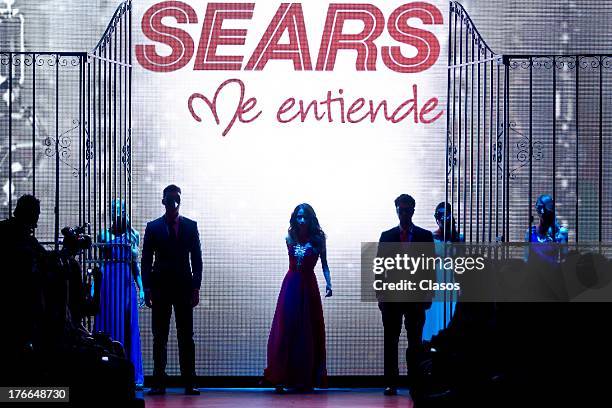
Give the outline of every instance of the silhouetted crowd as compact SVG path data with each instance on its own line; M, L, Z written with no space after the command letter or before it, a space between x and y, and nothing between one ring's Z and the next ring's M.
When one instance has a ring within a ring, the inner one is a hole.
M611 310L610 303L458 303L450 324L424 345L417 362L412 362L411 394L418 406L458 406L465 403L480 406L532 406L538 404L566 406L577 402L590 407L588 402L606 394L609 378L612 338L607 326ZM13 217L0 223L2 282L0 295L3 330L1 348L0 383L4 386L42 385L46 386L71 384L71 402L77 404L90 401L92 390L104 390L103 398L135 402L134 365L126 358L122 345L101 333L92 334L82 324L84 318L95 315L99 307L99 270L90 273L93 283L83 279L83 268L76 259L79 252L90 248L93 242L83 227L63 228L62 248L54 251L46 250L34 236L40 212L40 202L34 197L26 194L18 200Z
M75 258L78 253L91 247L92 241L83 227L62 229L63 240L61 249L54 251L46 250L34 236L40 213L40 201L31 195L24 195L18 200L13 217L0 222L0 245L2 265L2 283L0 287L1 317L4 327L0 349L0 383L4 386L70 386L70 403L75 406L92 402L92 392L97 400L119 400L129 402L135 401L135 394L132 364L125 358L122 345L100 333L92 334L82 324L84 317L95 315L99 302L99 295L92 291L92 282L84 281L82 267ZM99 271L94 270L91 276L99 282ZM105 390L100 395L94 390Z

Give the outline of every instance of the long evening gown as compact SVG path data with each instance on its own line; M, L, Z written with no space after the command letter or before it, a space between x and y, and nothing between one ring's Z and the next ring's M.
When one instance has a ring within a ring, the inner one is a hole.
M275 385L303 388L327 387L325 331L321 299L314 268L317 263L319 255L311 244L297 244L288 244L289 268L282 284L269 336L267 350L267 367L264 371L264 379Z
M144 384L138 315L138 298L136 292L136 287L132 273L129 267L130 258L129 249L124 247L127 240L127 233L117 236L107 233L102 236L102 243L111 244L105 255L106 260L102 269L103 274L100 286L100 310L95 319L94 330L104 332L114 340L121 342L124 347L127 357L134 365L136 384ZM138 235L134 230L135 236L132 249L132 257L137 256Z
M446 298L443 291L435 291L433 301L431 307L426 312L426 320L423 331L423 340L429 340L450 324L453 315L455 311L456 301L456 294L450 293L446 293ZM433 233L434 240L435 254L441 258L445 258L445 244L443 232L439 229ZM440 265L436 264L436 276L437 282L449 282L453 277L454 272L450 269L441 268ZM456 238L447 237L446 244L461 242L466 242L462 233Z

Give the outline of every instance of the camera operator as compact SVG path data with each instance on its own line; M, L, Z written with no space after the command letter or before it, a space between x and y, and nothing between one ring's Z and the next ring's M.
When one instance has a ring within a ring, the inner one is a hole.
M40 201L32 195L24 195L18 199L14 212L14 217L0 222L0 261L2 265L2 283L0 287L0 306L1 320L5 329L0 350L2 356L1 371L1 378L3 383L6 376L14 377L23 360L41 334L42 323L41 319L44 303L41 282L41 270L40 266L46 258L46 251L34 236L40 213Z
M1 317L6 329L0 349L2 358L0 383L5 384L7 380L30 383L44 377L50 359L57 357L58 353L83 338L87 333L81 331L82 287L80 267L74 257L79 250L76 236L70 228L62 230L64 237L64 244L61 252L47 252L34 235L40 215L40 201L32 195L23 195L17 202L13 217L0 222L0 260L3 264L3 283L0 287Z
M86 226L62 228L63 243L61 251L46 251L34 236L40 213L40 203L34 196L27 195L18 199L13 218L0 222L0 239L2 280L0 284L0 320L4 326L0 347L0 386L23 386L27 385L50 386L70 386L70 401L73 406L82 406L91 399L91 383L105 390L104 396L97 396L106 401L140 402L135 398L133 365L122 355L122 347L110 339L97 337L88 332L81 324L83 317L95 315L99 304L99 269L94 282L94 295L92 299L83 281L82 268L75 257L82 251L92 247L91 237L85 233Z

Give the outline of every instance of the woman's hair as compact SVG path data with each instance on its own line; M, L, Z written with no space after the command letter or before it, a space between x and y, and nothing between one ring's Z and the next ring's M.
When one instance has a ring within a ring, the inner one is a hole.
M438 211L441 209L446 209L446 214L452 213L452 209L451 204L444 202L440 202L436 207L434 215L437 216Z
M111 215L111 225L108 231L101 232L99 239L103 241L111 238L106 234L108 233L114 234L117 232L124 234L128 233L130 234L124 238L128 238L130 243L137 246L139 245L139 232L132 228L131 222L127 210L125 200L116 198L111 201L111 207L110 211ZM114 225L118 219L121 224L119 225Z
M290 218L290 226L288 230L288 243L292 244L298 241L299 226L297 220L297 215L300 209L304 210L304 215L308 228L309 235L312 245L319 250L321 250L324 244L325 239L325 235L320 225L314 209L308 203L302 203L295 207Z
M536 210L539 214L543 214L545 211L554 213L555 211L555 204L553 199L550 195L546 194L542 194L537 198L535 206Z
M555 238L557 233L561 227L557 219L556 214L555 203L553 199L550 195L546 194L542 194L537 198L535 206L536 211L539 216L543 216L547 212L552 213L553 221L551 226L553 239Z

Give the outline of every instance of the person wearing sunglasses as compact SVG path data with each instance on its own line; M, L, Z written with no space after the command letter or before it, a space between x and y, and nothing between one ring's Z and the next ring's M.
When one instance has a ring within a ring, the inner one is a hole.
M445 202L441 202L437 206L434 212L434 216L438 229L433 234L434 240L437 242L464 242L465 240L463 234L460 234L457 230L455 221L452 215L452 208L450 204Z

